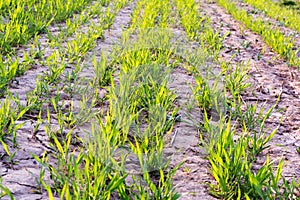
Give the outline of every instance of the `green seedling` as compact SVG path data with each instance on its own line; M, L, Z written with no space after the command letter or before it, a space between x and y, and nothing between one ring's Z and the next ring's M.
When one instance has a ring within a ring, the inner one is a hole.
M34 38L34 41L32 45L31 44L30 57L36 59L41 59L44 53L43 49L42 51L41 42L39 40L40 37L37 34Z
M285 8L272 1L268 0L267 0L263 2L256 0L244 0L247 4L251 5L258 9L263 10L265 14L272 18L276 19L283 23L285 25L295 30L296 30L300 31L300 24L298 18L299 20L300 15L294 11L290 9Z
M10 188L5 187L2 183L2 177L0 177L0 198L2 198L6 196L7 196L11 199L9 200L14 200L14 198L10 190L8 189Z
M95 77L93 81L93 86L98 88L102 88L109 85L112 79L113 73L114 72L112 68L111 70L106 57L103 52L99 62L95 59L97 58L95 56L93 60L93 65L94 69Z
M80 125L85 123L89 121L91 119L96 115L96 112L92 109L95 107L96 103L97 100L95 98L87 96L82 95L82 97L80 101L80 106L79 111L74 111L73 114L77 116L74 116L77 122L76 124Z
M94 38L86 35L80 34L77 33L74 40L71 41L67 43L67 50L66 54L68 55L69 62L79 61L82 59L89 49L94 47Z
M294 197L295 193L300 192L300 182L298 178L298 182L293 178L290 184L284 177L283 179L283 183L280 187L279 185L279 190L283 190L282 194L281 192L281 196L283 199L287 199L291 198L290 199Z
M300 147L297 147L296 150L299 155L300 153Z
M253 104L255 105L247 104L246 105L246 109L245 111L241 111L239 114L241 124L245 126L250 131L254 130L257 126L261 124L263 121L264 108L260 109L261 110L257 113L258 110L257 109L258 103Z
M176 5L179 9L179 14L181 18L181 23L185 30L189 38L194 39L198 38L199 30L200 32L202 28L202 24L205 20L205 18L200 16L198 13L196 5L194 1L188 0L184 0L186 1L176 1Z
M65 37L68 37L75 33L80 24L81 24L80 21L79 17L74 17L73 21L72 19L68 19L66 20L66 24Z
M41 158L33 154L31 154L32 157L40 164L41 164L40 172L38 177L28 170L29 173L32 173L32 175L35 179L37 186L36 192L40 194L42 194L43 190L43 185L45 185L45 184L44 180L47 167L45 164L46 163L48 163L48 158L49 158L47 153L46 151L42 154Z
M75 70L70 71L72 72L67 71L65 75L66 81L65 85L63 89L63 90L67 95L68 93L68 98L71 99L73 98L76 93L76 92L80 91L80 85L77 85L77 84L79 80L77 79L79 79L76 72L75 71ZM78 91L77 89L78 87Z
M168 110L172 110L173 108L172 103L175 99L175 95L170 91L169 92L166 86L166 81L161 84L157 83L157 79L152 79L152 77L148 77L148 79L144 79L145 81L144 83L143 81L136 91L140 97L136 98L137 108L145 110L147 113L151 105L157 104L162 106L168 109Z
M39 131L40 126L43 122L42 118L41 117L42 112L40 111L38 115L37 120L34 127L32 131L32 138L34 138L35 139L37 134Z
M10 1L5 5L1 11L4 16L9 16L10 19L7 23L1 24L1 30L6 30L2 36L0 42L0 49L2 53L6 53L11 52L13 46L26 43L33 37L38 34L46 32L47 27L54 21L60 21L65 19L71 16L75 12L83 9L87 4L90 0L65 0L51 1L46 3L42 2L36 2L32 0L21 2L21 1L10 3Z
M98 124L93 124L92 129L93 133L89 142L85 147L88 150L78 149L79 153L71 152L70 147L72 134L69 132L66 137L65 141L61 142L53 135L54 145L58 152L57 157L58 160L57 167L55 168L39 159L39 162L48 167L54 182L54 185L48 190L48 194L52 195L52 191L56 191L61 198L70 199L74 198L78 199L103 198L109 199L113 192L117 192L123 198L128 199L128 194L124 191L125 185L125 179L127 175L122 173L122 160L119 166L117 162L113 157L116 148L118 144L118 130L110 126L113 124L111 123L102 124L104 123L99 120L100 130Z
M212 106L211 91L209 86L208 85L208 84L204 78L200 76L196 76L195 79L196 83L196 87L194 88L192 88L194 97L197 103L197 107L198 105L201 109L209 111L210 109L211 111Z
M252 152L249 155L253 157L253 158L265 149L268 148L268 143L273 137L276 133L278 129L277 127L275 130L274 130L268 135L266 134L264 129L266 120L269 118L275 106L272 106L262 117L262 113L258 115L262 118L258 118L257 124L259 127L259 131L253 130L253 136L247 137L248 142L249 146L249 150ZM264 108L260 111L263 112ZM245 130L246 132L248 131L246 130Z
M64 102L63 101L61 105L59 105L60 98L59 94L54 98L52 98L52 105L57 116L58 123L61 128L65 127L69 129L72 129L77 124L77 120L74 111L73 113L74 108L72 102L69 106L65 112L65 109L62 107L64 106Z
M57 84L60 76L62 75L66 66L65 59L65 58L60 56L59 52L56 51L50 56L46 59L46 64L49 69L49 72L47 72L45 78L44 76L45 81L49 84Z
M229 121L226 127L222 128L224 122L221 122L220 129L220 134L216 142L212 146L208 157L212 168L211 172L218 184L211 184L210 186L212 195L221 198L230 198L239 199L243 198L248 199L254 198L269 199L275 199L283 195L282 190L278 189L281 187L287 189L293 186L286 187L283 185L280 186L279 182L281 179L283 160L280 161L274 174L273 169L273 164L268 157L265 163L255 174L252 170L252 161L251 154L247 154L248 148L248 139L244 139L243 137L239 137L235 142L233 138L234 131L231 130ZM206 129L208 132L214 129Z
M108 7L105 13L104 14L103 23L102 21L103 25L106 25L102 28L106 29L109 29L112 25L114 21L115 17L117 13L116 13Z
M296 56L298 50L295 46L294 41L290 37L286 37L279 29L274 29L273 26L269 25L264 21L260 18L256 19L256 20L244 10L239 9L234 3L227 0L217 0L218 4L225 8L235 19L241 21L248 28L257 33L261 35L267 44L284 58L288 61L288 65L297 67L300 66L300 59Z
M229 75L225 76L225 83L226 87L229 91L232 96L232 97L236 97L238 95L243 93L246 89L250 87L250 83L247 82L248 76L247 72L248 74L249 69L248 65L243 66L245 65L240 65L234 66L236 67L230 66L228 68Z
M17 110L12 107L11 103L12 99L8 96L3 103L0 104L0 141L7 155L14 157L14 155L10 153L10 151L7 144L5 140L8 136L12 136L12 139L10 139L13 143L13 145L16 145L16 131L22 127L23 123L18 124L14 123L21 118L27 111L27 107L22 110Z
M211 51L214 52L215 56L218 56L220 51L221 50L223 46L223 42L225 38L229 35L230 35L230 31L223 35L225 36L220 36L220 34L219 32L215 32L213 29L209 28L207 28L207 30L201 35L202 39L203 40L207 43L208 44L206 44Z
M36 86L34 90L27 93L26 92L26 97L27 101L26 106L28 109L28 113L30 114L39 113L41 110L44 103L48 101L47 98L49 97L50 91L49 85L45 82L44 81L40 81L38 77L36 81Z
M15 76L17 75L19 67L19 61L17 58L15 61L10 57L9 56L8 61L4 62L1 56L0 58L0 97L2 96L6 93L8 84L12 81Z
M135 138L135 143L130 145L132 151L137 156L140 163L141 168L141 172L143 179L137 180L135 176L134 177L135 185L134 183L134 188L139 192L134 194L134 199L139 199L143 198L150 199L152 198L157 199L157 198L164 199L178 199L180 196L172 188L172 184L171 180L174 175L176 171L182 164L182 163L173 170L169 171L165 177L165 171L169 163L164 161L163 150L163 140L160 139L160 134L153 135L146 132L149 131L153 132L151 129L147 129L144 134L145 134L144 139L139 139ZM160 177L158 185L160 186L158 188L151 179L156 173ZM149 186L147 187L142 187L143 183ZM151 138L155 139L153 142L149 139Z
M31 66L35 64L35 63L34 59L35 55L31 56L31 52L29 52L29 54L25 51L23 51L23 60L19 65L17 72L15 76L19 76L24 75L27 70L30 69Z
M100 2L102 6L109 6L107 5L111 2L108 0L101 0Z

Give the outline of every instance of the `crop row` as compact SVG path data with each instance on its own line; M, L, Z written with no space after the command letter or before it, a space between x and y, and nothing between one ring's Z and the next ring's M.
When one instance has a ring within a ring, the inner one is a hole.
M279 21L284 24L284 25L293 29L297 31L300 31L300 23L299 18L300 18L299 14L295 11L290 9L284 8L284 7L277 4L270 0L265 0L261 1L257 0L242 0L246 3L254 7L263 11L266 15Z
M12 46L14 46L27 43L31 38L38 34L47 32L47 27L53 22L58 22L66 19L72 16L72 14L78 12L84 8L91 0L69 0L47 1L35 1L37 0L23 1L10 0L6 1L1 1L0 6L1 19L0 20L0 53L10 53L12 49Z
M294 43L292 38L287 37L281 33L279 29L275 29L271 26L267 24L261 19L256 20L244 10L238 9L234 3L230 1L224 0L217 0L218 4L225 8L236 20L240 21L248 28L254 32L260 34L264 40L273 50L279 54L288 61L288 65L298 67L300 66L300 59L297 55L299 51L299 49Z
M168 163L164 159L163 151L164 143L163 137L165 133L172 130L173 120L167 120L167 112L172 116L176 113L173 103L176 96L167 88L168 70L162 69L161 64L168 64L168 54L164 51L158 51L154 53L152 49L144 46L147 39L148 28L144 34L143 29L137 33L138 40L129 44L125 42L119 48L112 52L118 59L110 61L103 54L96 68L100 71L95 71L97 79L91 87L97 89L105 87L108 91L107 100L109 104L107 112L96 116L95 121L92 125L91 137L79 152L79 156L73 152L68 155L69 144L57 142L54 143L60 153L58 168L53 170L53 174L55 181L55 187L61 197L70 198L101 198L108 199L115 195L122 199L177 199L178 197L172 186L172 177L176 169L168 169ZM156 8L165 9L165 7L158 7L165 4L158 1L140 1L144 6L137 9L144 14L137 19L137 29L145 27L149 28L154 26L149 19L149 25L144 19L155 18L159 12ZM163 42L168 45L168 39L163 33L152 36L151 40ZM130 169L125 158L131 155L136 166L134 169ZM121 41L130 41L129 36L131 32L124 32ZM151 6L158 12L149 13L145 11ZM63 174L58 169L70 169ZM79 169L83 164L85 171ZM156 22L156 26L160 26L160 22ZM71 185L68 177L72 177ZM70 135L68 141L72 141ZM76 159L71 159L76 155ZM128 182L129 178L133 182Z

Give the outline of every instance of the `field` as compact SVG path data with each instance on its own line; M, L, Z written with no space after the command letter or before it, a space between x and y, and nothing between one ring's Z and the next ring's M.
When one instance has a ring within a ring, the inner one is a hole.
M196 199L300 199L300 2L295 0L90 0L0 0L0 195L0 200L67 199L113 199L159 200Z

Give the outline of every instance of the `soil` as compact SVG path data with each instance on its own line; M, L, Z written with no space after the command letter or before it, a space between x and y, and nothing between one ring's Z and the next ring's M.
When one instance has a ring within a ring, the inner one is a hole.
M278 126L278 131L270 143L271 147L262 152L257 161L257 165L263 164L264 159L268 154L272 159L285 158L285 166L282 173L289 181L293 176L298 180L300 176L300 155L296 150L300 145L300 71L295 68L289 68L285 62L265 44L260 36L244 28L242 24L236 21L222 8L215 3L210 3L205 0L197 0L200 12L210 17L214 29L220 31L221 36L230 31L230 35L224 40L224 48L221 52L220 59L235 64L249 61L250 70L248 74L252 86L243 96L244 102L258 102L259 106L269 108L276 103L277 97L281 97L278 105L267 123L268 133ZM164 152L171 160L170 164L172 168L184 160L184 163L174 176L174 184L182 199L214 199L209 193L208 183L215 183L209 171L209 163L205 158L206 154L204 149L200 147L198 132L192 121L202 119L201 111L197 109L188 110L186 105L190 102L192 93L190 85L194 84L194 79L179 65L172 71L169 86L176 94L181 116L183 120L175 125L174 130L167 139L168 143ZM16 151L13 165L8 162L2 146L0 146L0 172L4 185L10 189L14 197L21 200L48 199L46 191L41 190L37 182L41 167L30 154L41 156L46 152L52 151L48 138L43 126L39 127L38 132L33 135L33 129L36 124L35 119L22 120L17 123L25 123L23 127L17 131L17 138L18 148L10 148ZM94 49L87 54L87 60L96 53L96 57L100 57L102 51L108 54L121 37L123 27L129 27L130 17L135 5L134 1L128 6L120 10L110 30L105 30L105 40L98 40ZM18 84L13 83L9 91L20 96L21 102L26 103L26 93L34 89L36 78L49 69L41 64L37 64L22 76L17 78ZM92 67L88 64L81 73L80 77L93 78ZM48 56L53 49L47 48L47 35L41 35L40 40L45 48ZM53 34L59 30L58 24L54 24L49 29ZM82 126L77 129L78 135L90 126ZM245 42L250 42L250 46L245 49ZM295 40L299 41L298 32ZM53 126L58 123L54 119ZM3 200L10 199L3 196ZM259 56L263 49L264 53ZM235 57L231 60L233 53ZM45 175L49 179L48 174Z

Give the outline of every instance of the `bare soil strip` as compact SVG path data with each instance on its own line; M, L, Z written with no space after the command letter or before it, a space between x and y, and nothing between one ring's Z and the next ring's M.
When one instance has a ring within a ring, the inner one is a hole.
M204 158L206 154L199 146L200 141L197 129L187 117L188 114L195 121L200 121L202 117L201 111L195 107L190 113L186 108L185 104L189 103L193 94L190 87L194 82L194 78L187 74L186 70L179 68L175 68L171 75L173 80L170 84L170 88L176 92L180 106L184 106L180 112L184 121L177 124L174 128L174 132L172 137L176 137L172 146L166 149L166 152L172 153L170 165L177 166L180 162L185 161L183 165L176 173L174 177L174 183L177 188L177 191L182 195L180 199L192 199L196 200L201 199L215 199L208 194L208 188L207 183L211 183L213 180L208 170L209 162Z

